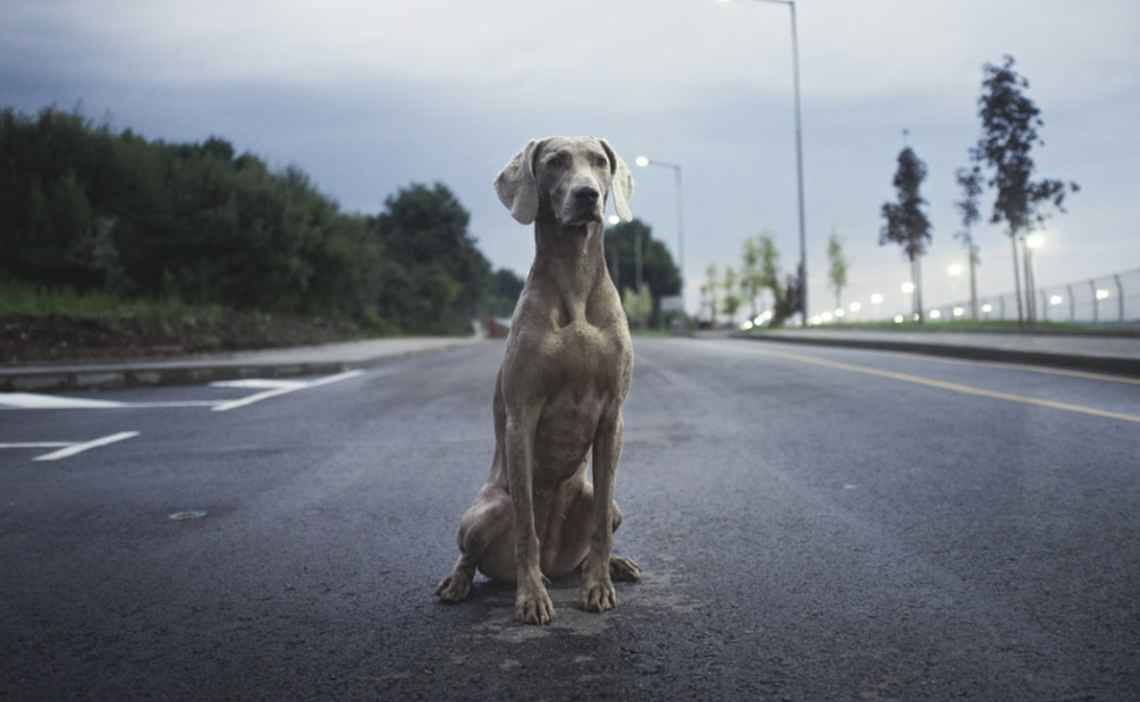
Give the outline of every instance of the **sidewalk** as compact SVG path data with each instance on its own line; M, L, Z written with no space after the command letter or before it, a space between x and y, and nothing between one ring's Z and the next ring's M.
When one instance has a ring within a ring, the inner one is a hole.
M814 329L810 330L780 330L734 335L741 338L799 344L907 352L972 359L1051 366L1135 376L1140 376L1140 337L1103 337L1088 335L948 332L896 332L827 330Z
M190 384L246 377L281 377L335 373L354 368L368 368L388 360L419 353L448 349L476 342L480 337L412 337L368 340L297 347L155 359L142 359L111 362L70 362L0 366L0 391L88 390L140 386Z

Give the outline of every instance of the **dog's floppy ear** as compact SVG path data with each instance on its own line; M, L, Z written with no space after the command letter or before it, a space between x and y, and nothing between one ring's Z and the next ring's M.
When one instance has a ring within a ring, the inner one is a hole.
M535 174L534 161L545 140L532 140L504 166L494 182L496 192L501 202L511 213L514 219L524 225L533 223L536 219L539 207L539 196Z
M633 217L629 204L633 196L634 186L632 175L625 162L615 151L604 138L597 139L608 155L611 165L612 191L614 195L615 208L618 215L624 221L631 221Z

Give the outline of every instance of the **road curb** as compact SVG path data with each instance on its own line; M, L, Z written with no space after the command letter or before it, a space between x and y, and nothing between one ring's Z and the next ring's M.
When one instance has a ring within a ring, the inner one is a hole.
M902 352L971 360L1003 362L1071 369L1133 377L1140 377L1140 359L1115 356L1097 356L1012 350L989 347L952 345L890 340L846 339L783 335L748 334L736 333L732 338L802 345Z
M108 363L69 366L23 372L17 367L0 368L0 392L35 392L69 390L105 390L126 388L198 384L217 381L247 378L282 378L299 376L332 374L354 369L369 369L389 362L429 353L450 350L466 345L469 341L457 341L456 343L384 354L356 361L290 362L280 363L248 363L192 361L183 363L155 361L141 362L136 365Z

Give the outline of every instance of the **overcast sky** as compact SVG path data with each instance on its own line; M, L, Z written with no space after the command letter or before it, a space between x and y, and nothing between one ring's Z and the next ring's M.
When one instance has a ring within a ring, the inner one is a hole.
M81 100L84 113L159 139L200 140L216 133L278 165L297 163L348 210L376 212L387 195L412 181L445 181L472 213L471 230L492 262L526 275L534 239L497 201L490 184L500 167L531 137L558 134L605 135L630 164L639 153L684 166L686 218L685 274L691 308L708 263L738 265L741 240L767 227L774 232L787 271L798 257L790 45L787 8L755 1L484 0L480 2L349 0L326 1L6 0L0 34L0 104L33 111L51 104L68 109ZM965 281L951 282L945 268L964 257L956 240L954 172L978 134L976 107L982 64L1013 53L1045 118L1045 147L1036 154L1040 174L1078 181L1084 188L1049 226L1036 271L1039 283L1049 285L1140 267L1140 131L1140 4L1133 0L858 0L799 0L809 271L814 312L827 300L825 242L833 228L843 237L851 263L848 302L882 291L891 309L902 304L898 286L910 276L897 247L878 247L879 205L894 194L890 184L904 128L931 172L924 189L935 228L933 248L924 265L927 301L935 304L966 295ZM676 253L673 180L666 169L635 169L634 211ZM1009 242L996 228L980 229L982 294L1013 289Z

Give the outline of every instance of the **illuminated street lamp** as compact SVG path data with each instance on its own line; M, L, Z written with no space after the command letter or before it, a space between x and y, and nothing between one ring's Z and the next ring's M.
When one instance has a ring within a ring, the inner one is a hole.
M907 281L902 284L900 288L902 293L909 295L913 293L915 289L914 283Z
M870 303L875 307L874 318L876 320L880 318L880 306L884 300L884 296L880 293L876 292L870 296Z

